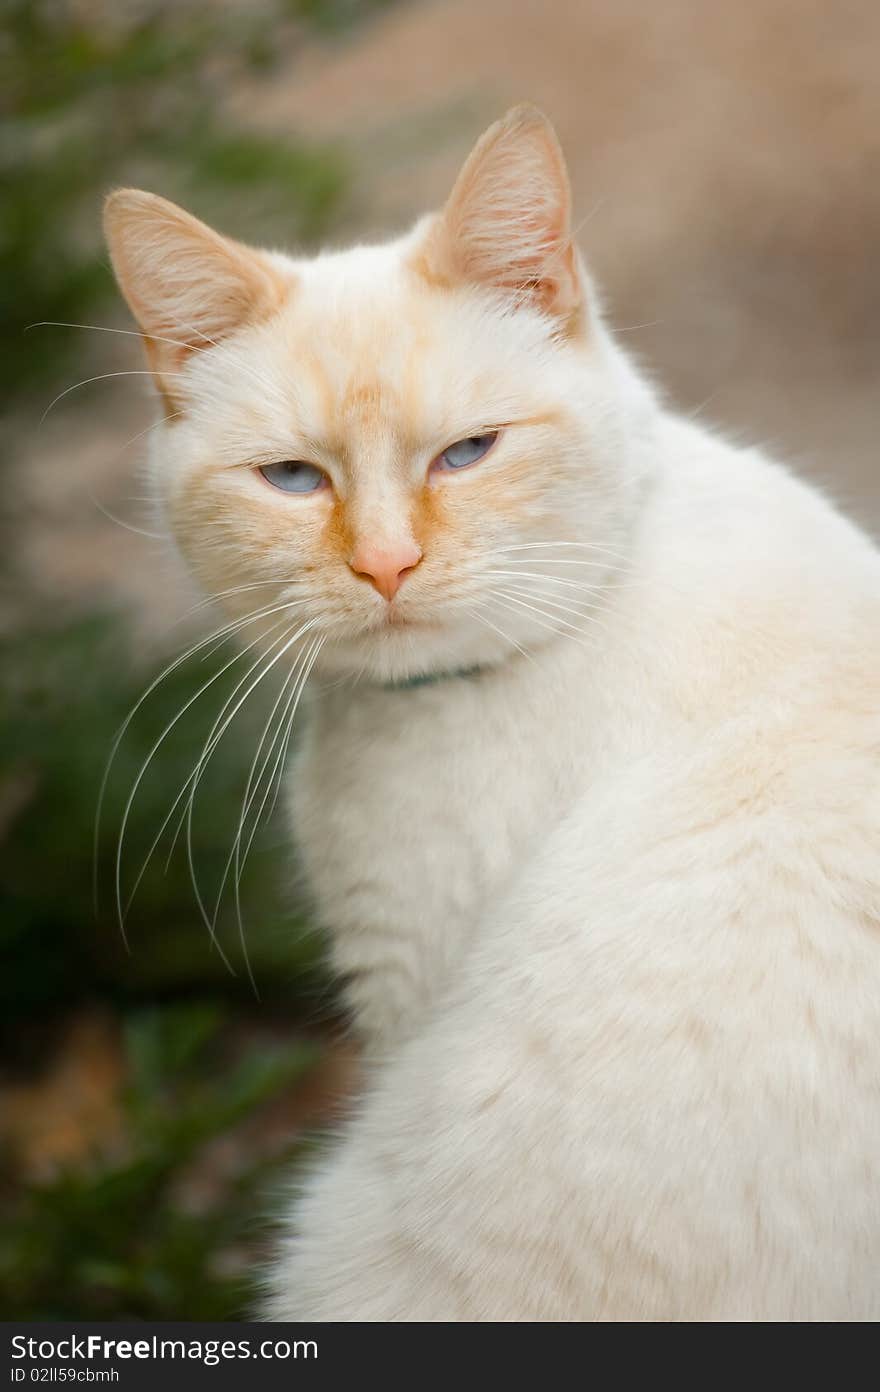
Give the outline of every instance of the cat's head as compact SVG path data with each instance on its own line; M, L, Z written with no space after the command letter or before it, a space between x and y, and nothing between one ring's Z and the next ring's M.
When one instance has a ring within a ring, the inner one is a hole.
M154 433L152 470L169 526L200 584L235 616L271 609L266 619L325 636L321 665L386 680L492 662L570 631L617 561L631 493L630 424L639 389L601 327L572 236L568 179L558 143L544 116L519 107L481 137L444 207L397 241L302 259L251 249L221 236L162 198L129 189L110 195L106 211L107 237L120 286L140 326L167 419Z

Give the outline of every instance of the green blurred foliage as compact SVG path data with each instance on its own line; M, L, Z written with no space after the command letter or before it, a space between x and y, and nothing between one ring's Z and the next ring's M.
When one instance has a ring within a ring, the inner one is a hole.
M113 762L97 836L94 832L99 785L112 737L144 690L144 676L126 660L122 623L92 616L55 628L8 635L0 643L0 950L5 969L0 978L0 1081L37 1086L65 1048L64 1022L73 1015L98 1011L118 1022L124 1038L125 1133L124 1158L83 1163L27 1186L0 1152L0 1307L7 1318L233 1318L254 1307L260 1247L253 1235L265 1236L269 1181L296 1148L268 1154L259 1143L203 1211L193 1214L176 1201L181 1182L196 1162L212 1171L203 1149L306 1075L323 1047L312 1029L333 1007L317 938L298 915L290 893L287 839L278 814L255 840L241 880L242 923L258 999L246 970L232 895L227 891L216 927L226 965L197 911L183 839L168 856L174 823L149 859L127 916L125 949L113 901L121 813L145 761L157 749L130 810L123 863L123 903L242 666L233 649L191 657L158 685L127 729ZM254 749L266 717L268 693L259 710L246 703L205 769L193 816L192 857L207 904L222 879ZM281 1042L232 1048L241 1033L272 1025ZM156 749L158 737L200 686L211 685ZM226 1271L226 1258L239 1247L239 1271ZM93 901L93 868L100 897L97 915Z
M7 393L34 385L46 376L46 341L42 335L23 335L27 325L39 321L77 322L90 315L113 289L98 227L101 195L119 184L139 184L194 205L204 216L221 215L229 231L242 235L259 232L268 239L275 230L287 241L311 242L327 231L347 184L340 152L231 125L222 113L228 86L269 71L281 51L287 55L310 23L331 30L374 7L309 0L240 5L191 3L125 6L55 3L51 0L5 0L2 6L0 164L0 312L9 338L2 369ZM57 355L67 340L58 337L51 351Z
M232 651L196 655L169 674L139 710L117 751L96 836L94 812L112 737L151 679L128 650L124 619L107 613L47 615L26 593L4 543L1 564L14 616L0 643L0 1087L38 1086L64 1046L64 1021L94 1010L112 1021L122 1040L124 1139L121 1150L42 1177L21 1175L15 1155L0 1153L0 1306L7 1318L224 1318L243 1314L255 1299L248 1243L268 1208L266 1184L283 1156L257 1146L209 1205L195 1213L179 1202L181 1187L194 1165L210 1165L210 1145L297 1085L320 1049L296 1023L333 1013L318 948L292 898L286 831L277 814L255 840L241 882L243 936L260 999L252 988L233 900L227 888L217 920L218 951L198 911L184 841L168 855L174 821L145 868L126 916L127 951L117 919L114 882L119 828L128 796L157 739L201 684L218 677L157 749L131 806L122 861L123 901L241 666L220 674ZM134 183L178 199L234 235L308 245L332 227L346 196L347 174L341 152L231 120L226 95L268 75L312 33L331 34L363 18L383 0L259 0L255 3L153 0L131 5L89 0L0 0L0 309L6 330L2 360L4 388L19 397L25 422L56 387L80 336L58 330L24 331L35 321L90 322L118 305L100 234L101 198L110 187ZM205 769L192 824L192 860L210 910L224 871L253 753L273 691L258 709L248 702ZM272 1018L282 1043L242 1046L248 1031Z
M222 1014L213 1004L193 1003L158 1010L140 1010L128 1016L124 1035L129 1082L124 1101L127 1126L123 1156L64 1172L8 1199L0 1243L0 1305L6 1319L70 1318L230 1319L254 1306L257 1291L247 1265L255 1221L254 1194L264 1193L268 1179L293 1159L294 1146L244 1167L223 1187L220 1199L207 1206L176 1203L174 1189L205 1147L218 1136L225 1136L281 1088L290 1085L311 1066L316 1050L307 1044L251 1052L231 1064L222 1056Z

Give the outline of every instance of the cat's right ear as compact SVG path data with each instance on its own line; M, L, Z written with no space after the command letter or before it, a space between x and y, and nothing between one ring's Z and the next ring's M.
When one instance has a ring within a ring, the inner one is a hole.
M161 393L170 404L180 405L181 398L174 385L180 368L190 354L210 347L247 323L265 318L283 303L290 286L265 255L225 237L164 198L140 190L122 189L110 194L104 208L104 230L117 282L143 334L147 357Z

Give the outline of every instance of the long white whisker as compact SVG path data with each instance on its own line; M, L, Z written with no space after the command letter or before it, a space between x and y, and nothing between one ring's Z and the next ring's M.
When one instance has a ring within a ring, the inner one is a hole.
M206 595L187 611L187 616L221 599L259 588L273 587L280 587L289 582L279 579L273 579L265 581L249 583L232 587Z
M313 640L302 661L295 686L280 720L277 733L284 731L261 804L253 823L249 838L241 857L241 863L236 865L236 884L240 883L241 875L271 791L275 787L275 796L267 814L267 820L273 810L283 771L284 758L289 744L295 718L307 681L321 648L326 640L326 635L321 635ZM269 750L269 757L277 739L277 734Z
M570 587L587 595L586 599L577 602L567 586L562 596L549 594L541 590L536 593L535 588L523 584L521 576L515 576L517 584L513 585L508 580L503 587L505 592L518 594L527 598L547 604L551 604L556 608L564 610L566 606L560 602L564 599L571 600L578 606L568 611L589 619L591 624L608 632L607 627L597 615L597 599L605 598L606 589L599 590L591 586L580 587L576 585ZM535 574L536 581L543 582L549 578ZM496 576L500 572L491 572ZM558 581L549 583L563 583Z
M506 555L495 558L507 565L518 566L530 565L598 568L606 573L611 574L629 573L629 567L604 561L600 562L577 558L560 558L538 555L532 555L519 557Z
M298 670L299 675L282 713L269 753L269 758L277 742L278 750L260 807L254 820L248 841L241 858L241 871L236 864L236 878L238 882L265 808L270 793L275 787L275 796L265 816L264 825L268 822L275 805L280 784L284 761L301 695L318 651L326 639L326 635L313 639L304 655ZM268 763L268 758L260 777Z
M231 694L214 724L193 771L191 787L186 810L187 837L188 849L191 854L192 847L192 816L196 791L207 765L230 724L247 699L289 649L317 621L309 620L289 637L291 625L269 648L269 654L282 643L279 650L267 661L258 675L241 696L236 700L237 693L260 664L256 663L239 683ZM260 661L267 655L263 654Z
M256 797L266 769L282 729L284 720L291 703L295 698L297 676L304 666L306 657L311 650L312 639L306 650L297 654L295 661L284 679L259 739L247 778L238 825L220 883L213 920L216 925L223 893L231 867L234 862L247 817ZM284 706L258 774L256 770L270 731L282 701Z
M272 770L253 823L247 843L242 854L241 843L249 808L245 806L234 844L234 897L240 944L245 961L248 962L240 895L242 874L270 792L277 774L281 769L280 763L287 741L282 739L275 765ZM251 799L251 804L255 799L272 754L272 750L286 719L288 738L309 675L326 636L319 635L311 644L302 661L294 688L291 709L289 701L255 783ZM256 992L256 985L251 975L252 984Z
M518 609L523 609L541 617L531 620L559 636L571 636L573 640L581 642L583 646L589 647L585 640L584 631L566 620L556 617L537 607L513 596L505 592L491 591L497 602L504 604L510 612L516 613Z
M542 606L550 606L557 611L570 614L577 618L589 620L593 618L589 601L584 601L579 605L568 605L547 595L535 595L531 589L509 585L504 588L504 593L511 596L516 596L527 599L539 599Z
M114 514L90 492L91 501L98 510L111 521L132 532L156 540L163 541L167 539L163 534L155 534L133 526ZM162 418L141 430L127 440L120 448L116 457L120 459L127 449L144 436L184 414L182 411L176 411ZM153 502L152 498L131 498L126 501L143 502ZM90 327L72 325L69 327Z
M100 513L115 524L132 533L152 540L162 542L166 541L167 537L162 534L156 534L134 526L114 514L97 499L94 495L90 495L92 503Z
M274 794L266 815L266 823L270 820L275 808L283 778L283 774L292 733L297 706L295 706L291 716L288 720L286 733L282 748L278 774L275 784ZM312 658L303 683L303 690L322 648L327 640L328 634L322 635Z
M293 625L289 625L236 685L214 722L197 761L182 792L189 786L189 793L174 835L172 848L185 824L187 857L191 882L199 911L208 929L212 944L217 945L216 932L216 919L210 917L199 888L195 869L193 839L193 818L195 799L201 777L228 727L240 708L275 664L298 638L302 629L289 638ZM263 668L227 716L229 709L241 688L281 642L284 646Z
M278 579L260 581L232 587L205 596L186 611L177 622L181 622L195 613L225 598L260 588L273 587L281 589L287 586L305 583L294 577L285 577Z
M574 590L579 592L602 596L611 588L621 588L617 586L592 585L580 580L575 580L549 575L536 571L528 571L516 569L491 569L485 573L490 576L514 579L520 582L531 579L566 589Z
M72 328L102 332L145 339L155 342L162 342L194 352L205 352L210 350L183 341L147 333L141 330L129 330L115 327L84 324L60 321L39 321L25 327L24 333L40 327L55 327Z
M181 323L181 327L189 330L202 338L207 346L202 347L194 343L159 335L150 334L140 330L129 330L106 326L89 325L59 321L40 321L26 327L25 331L40 327L55 327L76 328L134 337L158 343L165 343L179 348L189 353L204 353L220 346L217 341L213 339L194 326ZM260 387L274 390L272 384L262 379L247 363L239 362L238 366L247 372ZM186 374L163 371L161 377L182 376ZM102 380L99 376L75 385L86 385L88 381ZM155 377L155 373L150 369L144 369L145 374ZM122 373L102 374L108 376L133 375ZM44 414L44 418L55 402L52 402ZM76 387L72 387L67 390L72 391Z
M120 746L133 720L144 703L160 684L191 657L212 644L216 646L248 624L278 611L268 608L255 611L243 617L226 623L211 633L199 639L166 666L150 683L126 716L114 737L99 789L96 807L93 847L93 891L96 913L98 909L97 879L98 854L102 813L111 771Z
M535 612L543 612L547 618L555 617L547 612L546 606L551 606L553 610L570 614L607 634L611 634L608 626L597 617L592 606L589 601L585 601L585 607L571 607L545 595L535 595L533 590L507 586L503 592L511 599L515 597L530 600L539 600L541 607L536 608ZM583 632L579 625L574 625L579 632Z
M191 781L195 774L194 769L184 781L155 836L130 889L122 916L123 927L143 877L165 831L177 807L185 795ZM259 635L231 658L219 672L201 688L201 692L196 694L195 699L238 660L243 657L287 621L283 616L265 633ZM228 704L250 675L263 660L266 654L261 654L257 660L237 683L232 694L224 704L223 710L227 709ZM166 864L166 870L180 830L179 825L172 840ZM215 944L229 970L234 971L217 943ZM284 640L282 635L276 642ZM269 651L276 645L271 644ZM214 729L219 722L215 721Z
M208 750L213 750L214 737L230 705L241 688L260 664L289 634L294 625L288 623L286 617L282 617L243 649L242 654L249 652L284 625L286 630L268 646L237 682L222 705L212 724L202 748L202 753L181 787L157 836L156 844L174 811L193 779L198 780L197 776L201 766L201 759ZM169 865L181 831L185 823L188 803L183 809L173 834L166 858L166 872ZM299 606L300 601L283 606L285 613ZM194 885L198 899L198 888Z
M513 647L524 657L533 662L535 661L533 655L502 629L489 619L481 609L469 608L465 611L482 624L496 633L504 642L509 644Z
M215 737L210 749L203 752L190 795L187 813L187 840L188 852L191 852L191 831L195 792L204 769L226 730L240 708L273 667L308 630L315 626L317 620L312 619L302 626L286 641L281 649L264 667L256 679L238 700ZM216 932L216 925L223 890L229 869L225 869L218 896L214 916L208 926L213 939ZM254 991L258 994L245 944L243 942L243 953L246 969ZM201 908L203 903L197 889L197 897ZM253 772L252 766L249 782Z
M148 369L109 372L97 375L73 384L57 395L49 404L40 418L40 425L44 422L48 414L57 403L69 394L83 386L100 381L125 376L140 375L153 376L152 372ZM174 376L182 376L182 373L172 373L163 375Z
M633 332L651 327L658 326L664 322L660 319L644 322L626 326L616 326L613 331L615 335Z
M170 732L200 696L216 682L242 654L236 653L190 697L164 729L153 745L141 767L128 798L123 814L117 845L115 876L117 914L124 941L127 941L125 931L125 917L131 902L130 898L124 911L122 906L121 871L125 834L129 816L141 783L155 755Z
M526 550L544 550L565 547L590 550L599 554L607 555L623 562L628 562L629 557L609 547L595 543L559 540L512 544L498 548L500 553L516 552Z
M202 656L200 660L204 662L221 646L227 641L231 633L235 633L249 624L272 616L277 613L283 613L302 606L306 601L302 599L295 599L271 604L251 613L239 620L234 621L233 625ZM273 626L268 631L273 632L277 626Z

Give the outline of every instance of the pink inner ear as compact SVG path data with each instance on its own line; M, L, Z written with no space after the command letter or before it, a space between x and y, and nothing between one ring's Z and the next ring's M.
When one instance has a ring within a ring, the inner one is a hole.
M538 304L549 313L570 314L581 300L581 294L575 252L565 228L566 220L558 211L545 216L537 212L528 217L520 213L516 220L498 218L494 223L461 230L453 244L453 257L459 276L463 279L513 293Z
M570 237L570 193L564 161L552 128L543 116L530 109L517 109L487 131L478 143L464 167L441 216L435 239L433 272L448 280L466 281L520 294L553 315L570 316L582 299L579 268Z
M289 283L264 255L219 234L167 200L136 190L121 190L109 197L105 212L105 229L118 282L143 332L148 358L163 394L173 395L172 375L191 351L208 347L246 324L266 317L279 307L289 292Z

